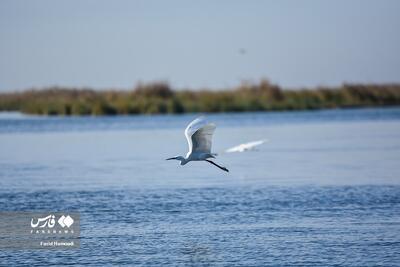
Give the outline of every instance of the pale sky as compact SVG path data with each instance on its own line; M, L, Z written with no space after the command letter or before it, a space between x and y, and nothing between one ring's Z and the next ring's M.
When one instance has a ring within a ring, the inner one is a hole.
M393 0L359 1L344 0L262 1L251 0L233 1L197 1L177 0L161 1L41 0L32 1L12 0L1 0L0 5L0 91L7 91L55 85L72 87L113 88L130 89L140 81L144 82L163 80L178 88L224 88L237 85L244 80L256 82L263 77L285 87L294 87L326 85L338 85L344 82L400 82L400 1Z

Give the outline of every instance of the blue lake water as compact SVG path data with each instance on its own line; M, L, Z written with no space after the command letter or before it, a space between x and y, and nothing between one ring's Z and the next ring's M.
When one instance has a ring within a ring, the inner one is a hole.
M229 168L231 173L226 173L205 162L192 162L184 166L163 159L171 156L187 154L187 146L183 131L186 125L198 115L154 116L81 117L75 118L26 116L15 113L0 113L0 211L79 211L81 215L81 248L74 250L49 251L37 250L0 250L0 265L8 266L26 264L32 266L54 265L133 266L400 266L400 108L300 112L213 114L206 117L217 123L212 150L220 154L215 161ZM256 151L227 154L221 152L234 145L260 139L270 140Z

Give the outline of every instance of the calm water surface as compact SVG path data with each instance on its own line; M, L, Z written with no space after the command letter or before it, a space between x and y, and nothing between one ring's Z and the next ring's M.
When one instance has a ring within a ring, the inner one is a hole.
M205 162L195 162L182 166L165 158L188 152L182 129L197 115L166 116L102 117L61 118L25 116L14 113L0 113L0 211L79 211L81 215L81 249L65 251L0 251L0 265L8 266L26 264L33 266L53 265L134 266L400 266L400 108L385 109L336 110L330 111L229 114L209 115L209 119L217 123L213 149L220 154L216 161L230 169L230 173L226 173ZM266 138L270 141L254 152L231 154L220 153L225 149L241 143Z

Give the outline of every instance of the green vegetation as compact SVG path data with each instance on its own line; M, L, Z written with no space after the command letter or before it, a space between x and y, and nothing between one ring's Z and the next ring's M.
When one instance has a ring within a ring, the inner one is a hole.
M127 114L150 114L200 112L232 112L286 110L303 110L333 108L362 107L400 105L400 84L369 85L363 84L345 84L337 88L320 87L315 89L283 90L278 86L264 80L257 84L244 84L231 90L223 90L219 91L209 90L192 91L188 90L173 90L165 83L155 83L144 85L139 85L132 91L111 90L103 91L98 91L87 89L68 89L56 87L39 90L31 90L22 92L0 93L0 111L19 111L30 114L55 115L104 115Z

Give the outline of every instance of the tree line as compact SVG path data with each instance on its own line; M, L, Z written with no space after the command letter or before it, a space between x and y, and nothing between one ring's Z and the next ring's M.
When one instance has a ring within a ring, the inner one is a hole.
M337 108L388 106L400 105L400 84L344 84L338 87L321 87L310 89L305 88L294 90L286 89L262 79L259 83L253 84L247 83L228 90L173 90L166 82L158 82L138 85L132 90L104 90L100 91L89 89L81 89L53 87L38 90L34 89L21 92L0 93L0 111L18 111L29 114L48 115L105 115L128 114L151 114L209 112L235 112L256 111L305 110Z

